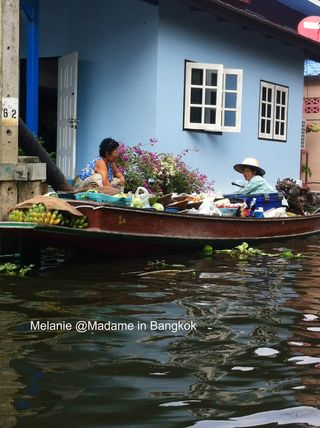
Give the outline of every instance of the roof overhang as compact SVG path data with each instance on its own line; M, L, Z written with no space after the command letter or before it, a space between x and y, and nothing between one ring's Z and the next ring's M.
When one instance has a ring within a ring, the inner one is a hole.
M228 4L221 0L177 0L193 8L207 12L223 18L230 21L237 23L250 29L269 36L278 39L295 46L300 47L304 50L306 58L320 62L320 44L299 34L291 28L282 26L272 22L264 17L251 12L247 10L238 8L232 5Z
M304 76L304 80L310 82L314 82L312 81L319 82L320 80L320 75L315 75L313 76Z
M319 15L320 11L320 1L318 0L276 0L280 3L303 14L304 16L308 16Z

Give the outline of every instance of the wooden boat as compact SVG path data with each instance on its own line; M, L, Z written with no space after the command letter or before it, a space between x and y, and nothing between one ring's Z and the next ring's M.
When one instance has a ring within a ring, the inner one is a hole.
M205 244L209 244L216 248L230 248L244 241L256 245L269 241L306 236L320 232L320 214L301 216L277 218L260 218L216 217L183 213L172 213L103 204L94 202L82 202L74 200L67 201L88 217L89 227L81 230L65 227L32 223L0 222L0 232L4 231L9 236L15 237L27 245L44 245L54 247L70 248L87 255L96 254L120 257L144 256L154 254L166 253L174 251L201 250Z

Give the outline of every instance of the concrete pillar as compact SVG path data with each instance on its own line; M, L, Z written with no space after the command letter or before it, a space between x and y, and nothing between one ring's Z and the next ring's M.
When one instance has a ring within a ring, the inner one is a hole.
M18 106L19 66L19 0L0 0L0 106L1 110L0 123L0 220L5 219L9 210L17 203L17 182L6 178L5 170L10 169L9 165L17 165L18 161L18 121L19 117Z

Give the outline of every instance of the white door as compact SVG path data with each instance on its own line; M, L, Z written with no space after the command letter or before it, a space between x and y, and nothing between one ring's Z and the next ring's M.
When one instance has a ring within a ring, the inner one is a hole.
M78 53L74 52L59 58L58 64L58 100L57 123L57 165L67 179L74 178L75 174L76 149L77 115L77 89L78 67Z

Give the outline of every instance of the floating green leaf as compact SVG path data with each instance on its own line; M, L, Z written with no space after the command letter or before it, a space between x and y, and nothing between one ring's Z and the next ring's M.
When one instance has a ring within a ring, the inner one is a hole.
M19 275L21 276L25 276L30 273L32 269L35 265L31 264L29 266L25 266L20 268L19 271Z
M210 245L206 244L203 248L203 253L207 256L209 256L213 254L213 247Z
M185 265L179 264L169 264L164 261L166 260L158 260L154 261L147 261L148 269L158 270L167 269L178 269L185 268Z
M294 256L294 255L290 250L286 250L286 251L281 252L279 255L285 258L293 258Z
M304 256L300 253L294 254L291 250L287 249L276 254L266 253L261 250L256 248L250 247L248 243L244 242L243 243L231 249L216 250L216 253L221 254L228 254L239 259L240 260L244 260L252 256L259 256L257 255L263 256L274 257L293 258L298 258Z
M222 254L230 254L234 251L230 249L221 249L223 250L218 250L215 252Z
M15 276L13 275L25 276L31 271L34 266L35 265L31 264L28 266L19 267L19 266L13 263L7 262L8 263L1 264L0 267L0 273L3 273L7 275L10 275Z

